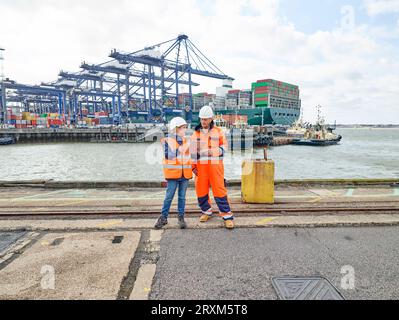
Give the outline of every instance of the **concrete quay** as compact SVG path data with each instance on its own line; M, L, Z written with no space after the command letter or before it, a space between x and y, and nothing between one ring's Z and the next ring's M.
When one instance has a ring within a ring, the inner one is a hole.
M216 216L203 225L198 220L199 215L194 188L190 186L187 197L187 230L179 230L174 202L168 226L163 230L154 230L153 227L162 205L165 190L158 181L158 186L116 185L98 188L72 188L51 188L41 187L31 182L0 188L0 299L69 300L224 299L239 299L279 299L271 283L273 277L290 274L301 276L322 276L328 278L346 299L397 299L399 295L395 276L398 253L397 248L399 221L399 187L396 180L333 182L332 181L280 182L276 184L275 204L247 204L242 202L240 186L230 183L229 196L236 218L236 230L224 230L222 219ZM342 270L349 266L355 270L356 282L353 288L342 286Z

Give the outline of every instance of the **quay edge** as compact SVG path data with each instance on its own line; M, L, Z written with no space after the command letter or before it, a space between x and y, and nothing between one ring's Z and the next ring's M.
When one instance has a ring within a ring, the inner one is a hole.
M166 181L65 181L43 180L30 180L28 181L0 181L0 188L16 188L20 187L27 188L69 189L110 189L133 188L162 188L166 187ZM336 186L376 186L399 187L399 178L383 178L379 179L299 179L277 180L275 182L275 187L284 186ZM227 185L231 187L241 187L241 180L228 180ZM189 184L194 185L193 180Z

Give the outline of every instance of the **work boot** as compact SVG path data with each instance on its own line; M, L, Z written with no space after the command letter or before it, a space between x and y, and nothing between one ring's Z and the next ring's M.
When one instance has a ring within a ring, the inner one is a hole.
M234 221L232 220L225 220L225 227L228 229L234 229Z
M161 216L158 220L156 224L155 223L155 228L158 229L162 229L165 225L169 224L168 223L167 219L163 216Z
M211 215L203 214L200 218L200 222L203 223L204 223L211 219L212 216Z
M183 216L179 216L178 221L178 223L180 227L180 229L185 229L187 228L187 224L186 223Z

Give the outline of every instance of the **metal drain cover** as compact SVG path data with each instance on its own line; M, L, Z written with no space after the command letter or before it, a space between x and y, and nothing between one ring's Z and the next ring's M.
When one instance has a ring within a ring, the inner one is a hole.
M326 278L320 277L276 277L272 279L272 283L278 295L281 300L345 300L343 296L339 292Z

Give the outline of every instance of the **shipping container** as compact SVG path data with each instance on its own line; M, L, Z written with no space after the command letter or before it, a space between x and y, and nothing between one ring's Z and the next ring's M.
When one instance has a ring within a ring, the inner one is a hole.
M272 86L272 84L267 82L262 82L258 83L253 83L252 85L252 89L254 89L260 87L268 87Z
M265 79L261 80L257 80L257 83L262 83L267 82L271 83L275 80L269 79Z
M273 88L272 87L264 86L263 87L259 87L255 88L255 92L267 90L269 91Z
M101 125L105 125L110 124L109 118L107 117L101 117L97 118L99 119L99 124Z

